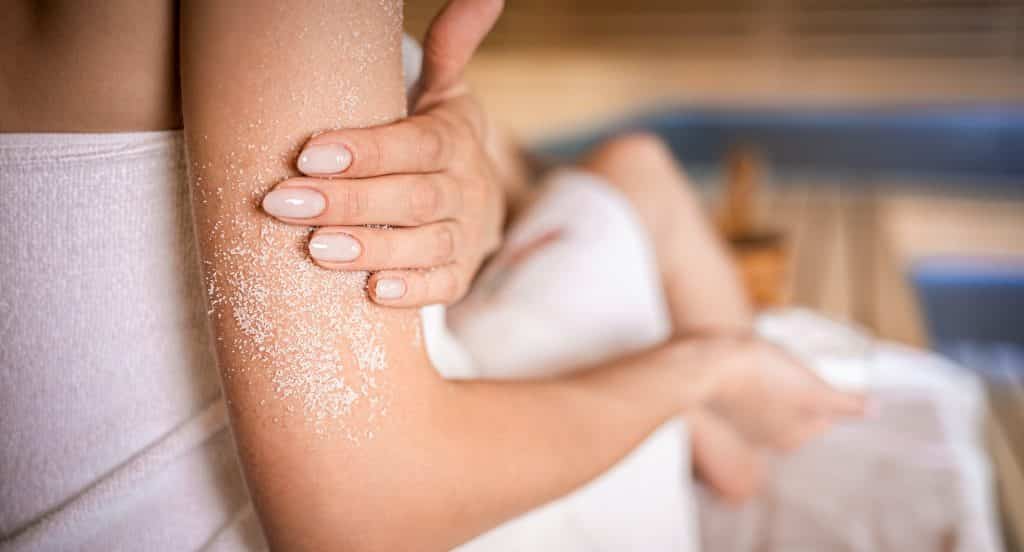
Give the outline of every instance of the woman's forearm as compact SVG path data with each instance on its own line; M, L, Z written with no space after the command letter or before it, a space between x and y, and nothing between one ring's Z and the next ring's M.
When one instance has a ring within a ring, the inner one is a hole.
M466 491L449 503L459 507L451 516L451 524L478 524L467 528L465 537L571 491L611 467L665 421L695 408L711 394L717 384L714 366L718 352L698 342L671 345L560 378L545 381L513 382L452 382L445 385L433 427L446 462L442 471L452 488ZM461 508L473 508L474 516L458 517ZM503 497L499 502L488 497Z
M273 447L265 443L243 455L255 475L256 495L272 545L281 550L343 549L348 550L447 550L507 520L565 494L611 467L661 424L707 398L715 388L716 352L696 341L655 350L558 379L523 382L463 382L441 380L427 364L413 363L395 368L404 384L392 396L390 414L374 427L374 435L358 444L277 433Z

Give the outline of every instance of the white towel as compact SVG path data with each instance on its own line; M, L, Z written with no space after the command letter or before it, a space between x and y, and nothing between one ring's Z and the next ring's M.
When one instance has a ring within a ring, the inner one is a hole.
M215 533L233 531L248 500L234 454L209 341L194 248L180 132L108 134L0 134L0 318L0 550L192 550L201 548Z
M651 247L644 229L625 198L597 176L574 170L559 170L545 179L541 196L510 230L502 250L479 276L472 291L449 315L455 339L440 326L437 310L425 316L425 333L432 358L445 376L497 379L517 379L549 376L640 350L665 340L670 332L670 323ZM564 552L637 550L695 552L697 535L686 434L681 420L668 422L612 469L570 495L512 521L460 548L460 552L477 551L558 550Z

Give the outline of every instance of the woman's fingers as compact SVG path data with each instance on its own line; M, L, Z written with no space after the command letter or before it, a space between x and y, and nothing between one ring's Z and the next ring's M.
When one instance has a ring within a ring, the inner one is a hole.
M760 453L731 425L709 411L701 409L690 415L689 428L694 467L703 480L715 490L720 497L733 504L739 505L757 494L764 481L764 467Z
M427 173L439 171L447 167L452 155L452 144L457 143L454 125L439 124L428 115L410 117L391 124L361 129L351 129L327 132L311 138L304 147L298 158L297 169L308 176L358 178L403 173Z
M264 197L262 205L265 212L286 223L308 226L340 226L374 224L385 224L399 226L416 226L454 217L461 207L461 191L454 181L442 174L421 175L391 175L368 179L336 180L297 177L283 181Z
M370 297L375 303L396 307L416 307L434 304L452 304L466 293L473 271L468 269L469 265L455 260L461 238L459 224L446 221L410 228L330 227L317 230L310 239L308 251L318 265L333 270L374 271L367 284Z
M312 235L308 246L311 257L320 265L326 268L340 270L372 270L436 267L453 263L460 237L458 224L448 221L408 228L332 227L319 229Z
M433 304L451 304L460 299L468 290L468 280L465 276L466 268L456 262L448 265L427 270L385 271L373 273L368 282L368 289L371 299L378 304L395 307L418 307Z

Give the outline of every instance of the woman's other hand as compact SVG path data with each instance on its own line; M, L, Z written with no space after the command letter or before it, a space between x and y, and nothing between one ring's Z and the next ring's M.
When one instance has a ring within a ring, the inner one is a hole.
M771 448L790 450L823 433L837 421L843 418L862 416L866 402L862 395L838 390L829 385L809 368L777 346L755 339L727 339L715 344L725 361L708 405L712 411L729 422L752 442Z
M453 303L464 295L483 260L499 246L505 211L504 193L488 147L489 128L482 109L470 94L461 73L502 10L502 2L494 0L452 0L432 23L425 40L423 72L412 98L412 116L394 123L370 128L333 131L310 138L300 154L297 167L305 176L282 181L263 199L263 210L283 222L318 227L309 241L309 253L320 266L330 269L374 272L367 285L371 299L382 305L405 307Z

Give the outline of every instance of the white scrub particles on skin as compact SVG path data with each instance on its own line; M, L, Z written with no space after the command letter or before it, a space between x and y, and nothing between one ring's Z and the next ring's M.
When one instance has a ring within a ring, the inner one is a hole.
M265 142L300 144L309 136L294 129L315 127L327 119L341 125L387 123L387 111L366 101L373 92L366 75L393 59L401 40L401 1L380 0L379 4L365 4L366 10L339 15L331 2L323 2L319 24L303 25L296 41L282 35L269 37L265 44L276 45L270 53L286 50L282 41L288 39L289 50L301 61L294 69L302 82L258 90L247 121L238 128L236 136L249 136L253 141L214 163L193 166L198 201L211 216L204 272L212 317L221 330L221 350L237 358L225 371L225 379L238 378L232 385L258 385L273 394L257 404L273 410L272 422L287 425L293 417L311 425L321 435L342 434L353 440L372 436L376 427L371 423L388 412L384 315L365 298L366 274L322 269L309 260L307 248L309 229L286 225L263 214L258 206L268 189L291 173L297 151L273 152ZM364 29L358 37L328 30L345 16L345 29ZM324 60L324 43L342 62ZM294 17L295 12L282 3L281 18ZM388 21L385 29L370 33L376 21ZM253 74L264 74L269 68L258 66ZM273 106L287 106L282 113Z
M238 333L226 346L242 360L235 370L226 371L226 377L256 378L268 376L274 396L285 403L287 413L301 416L319 435L342 433L355 440L373 432L354 429L368 425L351 418L356 411L367 423L386 413L386 389L381 375L388 361L382 342L383 323L369 316L370 303L364 298L367 273L331 271L316 266L307 256L308 229L285 225L255 211L262 192L251 194L223 193L224 186L200 194L201 201L229 202L219 212L227 213L212 223L213 243L204 271L211 315L220 322L227 316ZM258 188L244 184L245 172L232 156L226 166L228 191ZM263 177L258 173L249 177L259 182Z

